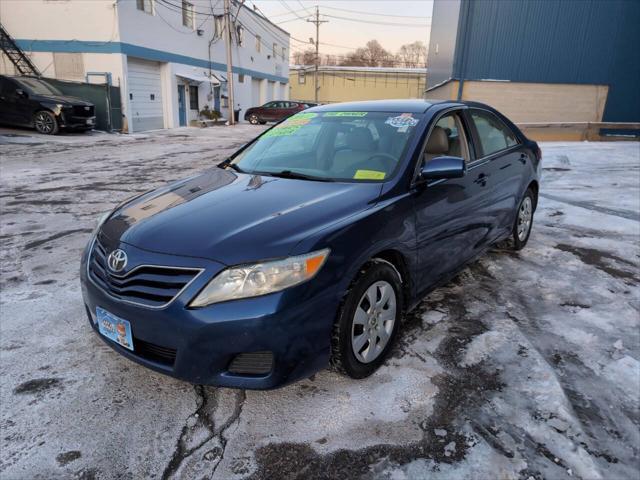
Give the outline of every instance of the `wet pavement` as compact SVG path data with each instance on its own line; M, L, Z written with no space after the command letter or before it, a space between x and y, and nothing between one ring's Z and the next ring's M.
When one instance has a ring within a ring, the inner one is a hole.
M20 130L0 130L0 289L0 479L69 478L166 478L265 479L284 478L459 479L528 478L637 479L640 474L640 147L638 143L543 143L544 180L528 248L516 254L496 248L468 267L449 284L431 293L405 320L391 359L372 377L356 382L328 370L280 390L263 392L222 389L190 385L152 372L119 356L97 338L87 323L78 285L78 259L98 216L131 195L193 174L215 164L263 128L243 125L232 128L183 129L132 135L67 135L51 138Z

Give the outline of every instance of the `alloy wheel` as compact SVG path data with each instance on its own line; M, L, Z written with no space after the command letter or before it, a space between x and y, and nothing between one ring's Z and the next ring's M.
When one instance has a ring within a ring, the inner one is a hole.
M351 341L354 354L357 360L363 363L369 363L375 360L384 350L393 332L397 311L395 292L391 284L385 281L377 281L370 286L361 297L355 312L352 324Z
M35 126L38 131L42 133L49 134L53 131L54 127L54 120L51 116L44 112L39 112L35 117Z
M522 243L526 239L532 224L532 216L533 212L532 205L532 201L530 197L526 196L522 202L518 213L518 217L517 232L518 238Z

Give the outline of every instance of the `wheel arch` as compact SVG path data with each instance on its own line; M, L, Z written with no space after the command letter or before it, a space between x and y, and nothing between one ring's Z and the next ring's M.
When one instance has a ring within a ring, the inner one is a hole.
M527 187L527 190L530 189L533 191L534 195L534 211L536 210L538 202L539 190L539 184L537 180L532 180Z
M399 251L394 249L386 249L372 255L368 262L382 261L391 265L396 271L400 277L401 281L403 298L405 310L409 304L411 297L411 288L412 282L411 275L407 260L403 254Z

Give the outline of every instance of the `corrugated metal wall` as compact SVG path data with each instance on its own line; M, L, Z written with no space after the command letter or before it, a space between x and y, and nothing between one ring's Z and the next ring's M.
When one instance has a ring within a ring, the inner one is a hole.
M603 84L611 86L603 121L640 122L640 0L538 0L516 1L494 0L463 0L453 73L454 78L475 79L497 79L526 82Z

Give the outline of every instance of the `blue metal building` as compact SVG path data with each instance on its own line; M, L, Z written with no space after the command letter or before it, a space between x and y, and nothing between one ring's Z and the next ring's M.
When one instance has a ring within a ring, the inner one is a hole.
M609 87L602 122L640 122L640 0L435 0L428 60L429 72L427 88L431 89L449 80L459 80L459 96L465 81L498 80L552 84L584 84L605 85Z

